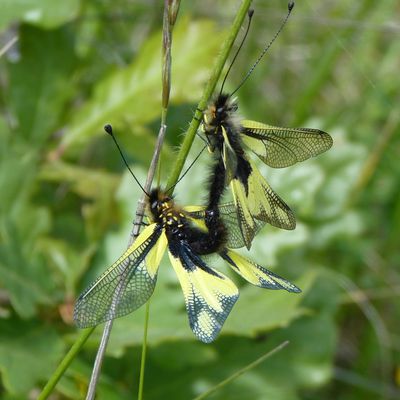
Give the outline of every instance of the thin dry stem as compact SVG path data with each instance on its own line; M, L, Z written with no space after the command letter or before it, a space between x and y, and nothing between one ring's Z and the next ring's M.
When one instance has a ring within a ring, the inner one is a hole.
M161 123L153 155L148 172L144 188L147 194L150 192L152 184L159 160L167 128L166 122L166 118L169 101L171 82L171 54L172 32L179 8L180 1L172 0L165 0L163 24L163 46L162 69L162 104ZM100 373L102 362L111 332L113 320L109 320L106 324L104 328L102 337L96 357L86 399L90 400L94 399L97 383ZM140 227L142 222L146 204L145 194L144 192L137 205L136 214L128 244L128 249L138 237L140 231ZM144 347L147 342L147 334L149 310L147 305L144 339ZM142 364L140 380L142 389L139 394L143 392L144 368L144 358ZM144 350L141 354L145 354Z

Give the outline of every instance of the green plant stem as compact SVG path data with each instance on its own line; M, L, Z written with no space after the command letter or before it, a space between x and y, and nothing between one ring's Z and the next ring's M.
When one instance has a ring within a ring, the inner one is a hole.
M356 295L356 293L360 293L361 289L350 279L344 275L333 270L324 270L323 274L332 279L342 288L343 288L352 299L354 303L358 306L366 318L370 323L374 331L379 345L380 355L380 363L378 363L381 375L382 382L387 380L391 373L391 367L393 364L392 354L390 350L391 346L391 336L387 327L379 312L368 296L364 293L362 297Z
M354 204L362 192L372 179L375 174L388 146L398 130L400 118L399 113L394 109L389 115L383 128L376 142L368 156L362 168L353 190L353 194L350 198L348 205Z
M213 93L231 49L246 16L252 0L244 0L239 9L229 33L224 42L215 63L210 77L189 127L186 133L179 152L173 169L169 177L166 187L169 188L175 185L178 180L191 147L202 117L202 112L206 107L209 100Z
M202 394L196 397L194 400L200 400L204 399L213 393L229 383L243 374L248 371L254 368L267 359L273 355L281 350L289 344L289 341L285 341L272 350L262 356L253 362L249 364L245 367L241 369L222 381Z
M81 349L89 337L94 331L95 327L93 327L83 331L73 345L69 351L63 359L46 384L42 391L39 395L37 400L42 400L47 399L62 376L73 360L77 354Z
M144 327L143 342L142 346L141 361L140 371L139 382L138 396L138 400L142 400L143 398L144 377L147 348L147 337L148 331L149 317L150 303L150 299L146 304L145 316Z

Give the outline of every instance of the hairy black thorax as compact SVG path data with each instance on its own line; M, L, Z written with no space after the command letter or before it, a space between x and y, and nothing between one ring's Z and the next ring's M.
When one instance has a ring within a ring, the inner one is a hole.
M152 216L152 220L165 230L170 249L174 254L181 245L189 246L192 251L199 255L204 255L218 252L225 247L227 235L225 227L220 218L218 209L212 210L205 210L205 216L204 221L206 229L204 230L196 226L188 218L184 211L174 204L174 200L159 189L153 189L150 194L148 201L148 205Z
M203 129L212 147L218 150L220 159L223 151L224 140L223 129L224 129L230 145L234 151L237 159L237 169L233 173L234 177L240 180L244 186L247 194L248 192L248 178L251 172L251 166L247 159L243 148L243 144L240 135L242 127L237 120L237 116L238 104L236 100L231 98L230 94L220 94L208 107L204 114ZM215 190L221 198L222 193L220 180L216 183L211 183L210 188ZM213 179L217 173L224 174L220 165L216 161ZM214 195L214 200L218 197ZM210 201L212 196L210 193ZM215 201L213 203L215 205Z

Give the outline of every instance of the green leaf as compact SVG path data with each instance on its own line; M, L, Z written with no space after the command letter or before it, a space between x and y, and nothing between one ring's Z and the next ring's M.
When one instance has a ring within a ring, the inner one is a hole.
M276 228L275 227L267 226L260 232L252 243L251 252L251 258L255 260L264 260L263 263L267 268L271 267L279 267L279 256L290 251L293 251L298 248L307 243L310 237L310 229L304 224L298 223L295 230L291 231L287 231Z
M144 125L159 117L161 110L160 89L161 71L160 67L161 51L161 32L156 32L147 41L132 64L125 68L114 72L99 82L94 88L93 95L74 116L68 131L63 140L62 144L66 147L83 145L92 137L100 132L99 128L110 122L120 128L122 124L130 124L133 132L136 126ZM208 21L192 21L186 18L179 21L174 32L172 55L173 59L172 70L172 81L171 104L195 101L198 97L210 67L209 62L210 57L215 54L220 44L221 35L216 32L214 24Z
M35 186L37 153L31 149L27 150L24 146L16 145L11 152L7 144L14 143L9 135L1 130L1 141L4 146L0 163L0 282L5 289L13 307L20 316L29 317L35 314L38 304L50 304L50 296L53 286L36 241L50 229L50 216L47 208L30 205L29 201Z
M288 379L296 382L296 386L300 388L317 388L328 382L332 375L332 361L335 354L335 350L337 335L332 314L326 313L322 313L303 318L295 322L287 329L273 332L273 342L277 344L284 340L289 340L290 344L277 358L277 364L275 364L275 372L280 375L280 372L286 371Z
M314 229L310 238L310 243L312 247L322 249L333 240L339 238L343 238L356 237L360 235L364 229L364 223L359 214L353 211L349 211L344 213L332 220L324 223Z
M37 154L33 149L28 149L24 146L21 148L10 150L10 143L12 142L1 130L0 139L3 147L0 162L0 217L8 217L16 220L21 218L21 212L32 193L34 188L37 170L36 166L37 160Z
M82 212L86 227L89 234L94 240L98 240L99 235L115 218L115 210L114 197L120 177L102 170L95 170L91 168L80 167L59 161L45 163L41 169L39 177L44 181L63 183L68 183L70 191L76 194L87 202L82 207Z
M232 312L225 325L223 331L226 334L230 333L235 335L254 336L262 332L289 325L291 321L304 314L306 310L300 307L300 303L311 287L316 275L310 272L294 283L303 290L300 294L289 293L285 291L264 290L251 285L247 285L241 288L239 300Z
M90 376L93 365L92 360L81 360L77 358L73 362L57 384L56 391L64 397L70 399L81 399L85 397ZM128 393L127 389L124 384L123 386L115 385L116 379L110 379L105 372L106 364L102 369L96 390L96 399L118 400L125 399L124 395ZM121 369L120 364L120 360L116 360L115 369L117 372ZM131 368L127 367L126 370L131 372Z
M316 159L308 160L290 167L279 169L273 169L257 161L257 164L262 174L277 194L279 194L295 213L297 221L302 217L306 217L314 214L315 210L319 205L316 202L316 197L319 190L324 185L325 173L321 165L321 160L317 157Z
M48 270L44 264L43 259L36 248L36 239L45 231L47 231L49 222L48 215L44 209L38 209L26 208L22 211L26 213L23 223L27 225L18 227L14 222L7 218L3 220L0 226L0 235L1 239L0 250L0 280L4 285L10 298L12 304L19 315L26 318L34 315L38 304L51 303L50 293L54 288L53 284L49 278Z
M59 338L54 329L34 322L24 322L14 319L10 320L0 320L0 368L3 383L7 391L14 394L28 393L40 381L45 381L54 369L62 356L64 349L63 341Z
M76 17L79 11L80 5L80 0L74 0L56 1L48 0L0 0L0 9L2 10L0 14L0 30L12 23L17 22L24 22L45 28L54 28Z
M356 182L360 174L366 155L366 149L363 144L349 142L342 130L337 130L331 133L334 138L334 143L332 148L321 160L321 166L326 172L326 178L316 199L318 204L324 204L320 207L316 207L315 211L316 217L322 219L335 218L343 212L346 208L351 199Z
M162 396L179 400L191 398L202 393L257 359L284 341L289 340L289 345L253 369L248 371L213 394L212 399L248 398L253 399L296 400L302 398L303 389L319 388L329 380L332 374L332 363L336 342L336 332L332 316L325 314L318 314L311 317L302 317L286 328L272 331L266 336L261 336L256 340L241 337L223 336L211 345L199 344L190 347L187 342L181 343L181 350L190 349L191 359L187 358L184 363L181 357L168 352L169 347L175 348L179 345L169 342L150 348L146 369L148 376L157 376L157 385L146 385L146 398L155 400ZM177 358L183 363L179 365L159 360L157 353L165 354L168 360ZM203 354L213 355L207 358ZM195 363L198 358L203 361Z
M66 103L72 95L74 87L71 81L71 74L75 60L72 36L66 28L50 31L42 30L34 27L23 25L20 30L20 59L14 63L8 64L10 79L8 98L9 104L17 119L19 133L31 147L39 146L58 126L60 116Z

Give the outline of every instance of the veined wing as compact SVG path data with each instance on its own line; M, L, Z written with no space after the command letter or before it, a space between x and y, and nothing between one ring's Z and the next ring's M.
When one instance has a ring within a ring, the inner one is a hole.
M218 207L222 221L227 230L227 241L226 246L229 248L240 248L246 246L246 243L243 237L238 221L237 211L234 202L227 202L229 203L222 204ZM184 208L185 213L189 219L193 221L200 229L207 230L204 222L206 210L204 206L190 206ZM261 228L265 225L265 221L254 220L254 236L258 233Z
M264 288L271 289L281 289L296 293L302 292L299 288L285 279L263 267L251 261L232 250L227 249L219 255L229 263L233 270L242 276L246 280L254 285Z
M103 322L126 315L138 308L146 302L152 294L156 283L158 267L167 244L167 240L165 234L160 226L154 223L146 227L136 240L124 254L80 295L76 303L74 311L74 318L76 325L80 328L84 328L97 325Z
M238 213L234 202L230 202L219 206L220 211L222 220L226 228L228 233L227 242L226 246L230 248L240 248L246 246L246 242L242 234L240 226L238 223ZM253 231L254 238L260 230L265 224L265 222L260 220L254 220Z
M295 216L289 207L272 189L262 176L254 164L249 159L250 171L245 185L240 179L236 178L231 181L231 187L237 211L237 218L243 238L247 248L249 249L252 241L259 229L259 221L268 223L276 227L284 229L291 230L295 228L296 224Z
M222 274L207 266L203 260L197 255L193 253L187 245L181 244L176 245L169 243L169 255L171 263L178 277L184 294L190 327L197 338L203 342L208 343L212 342L218 335L225 321L238 298L239 294L237 288L232 281Z
M332 137L327 133L317 129L305 128L288 128L272 126L249 120L240 121L242 126L241 137L245 145L251 149L261 160L271 167L280 168L289 166L317 155L326 151L332 146L333 142Z

